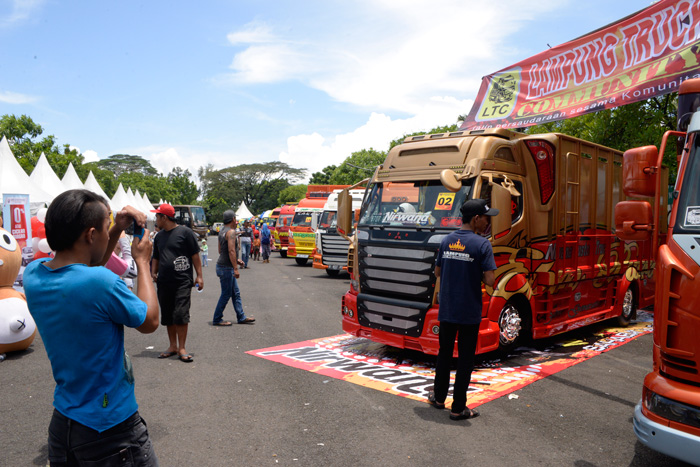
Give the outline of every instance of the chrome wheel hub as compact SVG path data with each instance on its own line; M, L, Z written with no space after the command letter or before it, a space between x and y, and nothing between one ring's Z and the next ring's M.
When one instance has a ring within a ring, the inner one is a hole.
M519 335L522 328L521 325L521 318L517 309L511 305L507 305L502 311L499 319L500 339L501 344L507 345L515 342Z

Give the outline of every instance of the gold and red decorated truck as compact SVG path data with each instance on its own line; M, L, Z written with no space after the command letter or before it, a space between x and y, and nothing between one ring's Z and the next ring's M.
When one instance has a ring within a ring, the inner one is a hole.
M624 325L635 317L636 309L651 305L654 292L652 239L624 241L616 236L612 207L626 199L622 189L622 152L558 133L529 135L504 129L489 129L410 137L390 151L369 182L357 227L353 235L348 267L351 274L350 289L341 300L342 326L346 332L392 346L438 354L438 331L439 284L434 274L436 254L443 238L462 224L460 208L467 199L481 198L500 211L488 233L496 261L496 288L483 286L482 318L476 352L509 351L528 338L544 338L614 317ZM347 235L353 226L349 194L340 193L337 230ZM661 199L661 212L667 200ZM665 224L658 227L665 234Z

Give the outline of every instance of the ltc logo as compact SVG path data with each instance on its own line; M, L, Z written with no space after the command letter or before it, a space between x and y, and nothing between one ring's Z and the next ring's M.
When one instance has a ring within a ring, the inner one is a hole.
M453 243L449 244L449 249L452 251L464 251L465 249L465 245L461 244L461 241L458 239L456 243Z
M476 120L481 121L495 120L507 117L513 112L518 97L521 78L521 71L519 67L512 70L496 74L492 78L489 84L486 96L479 109Z

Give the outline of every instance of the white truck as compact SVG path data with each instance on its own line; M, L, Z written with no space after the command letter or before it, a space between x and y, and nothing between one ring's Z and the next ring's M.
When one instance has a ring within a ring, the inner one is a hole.
M336 227L338 203L338 194L343 190L334 190L330 195L317 222L317 225L313 226L316 233L315 238L316 245L313 257L313 267L319 269L324 269L329 276L336 276L343 270L347 270L347 265L349 242L337 233ZM354 212L360 209L365 192L365 188L349 190L352 197L352 208Z

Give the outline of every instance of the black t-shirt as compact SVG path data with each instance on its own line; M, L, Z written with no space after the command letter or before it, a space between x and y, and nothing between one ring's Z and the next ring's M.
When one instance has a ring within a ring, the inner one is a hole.
M199 252L199 247L196 236L193 231L186 227L179 225L170 231L162 230L156 235L154 241L153 258L159 261L157 284L173 284L179 286L193 286L193 268L191 258Z

